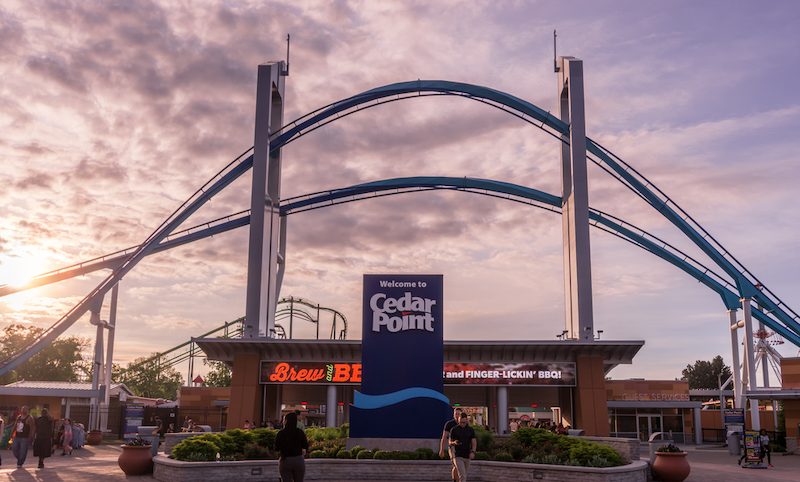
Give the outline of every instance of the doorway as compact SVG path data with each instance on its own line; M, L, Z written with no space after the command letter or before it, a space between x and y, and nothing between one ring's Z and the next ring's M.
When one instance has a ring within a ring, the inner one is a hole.
M639 437L640 441L646 442L653 433L662 431L662 416L658 414L647 415L639 414L637 418Z

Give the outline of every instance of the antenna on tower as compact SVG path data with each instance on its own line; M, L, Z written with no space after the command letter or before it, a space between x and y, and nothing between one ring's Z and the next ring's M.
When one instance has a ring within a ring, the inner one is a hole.
M286 66L286 70L281 72L281 75L285 76L289 76L289 63L290 43L290 36L291 35L287 34L287 47Z
M556 52L556 40L557 36L556 34L556 30L554 29L553 37L554 43L554 72L557 73L561 70L558 66Z

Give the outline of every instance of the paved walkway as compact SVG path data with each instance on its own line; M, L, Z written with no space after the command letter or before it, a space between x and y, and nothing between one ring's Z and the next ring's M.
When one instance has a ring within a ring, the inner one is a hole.
M707 482L711 481L734 482L772 482L777 481L800 482L800 455L785 455L778 453L772 453L772 463L775 468L761 469L744 469L737 464L738 456L729 455L727 448L716 445L708 445L696 446L680 446L688 453L687 457L692 471L685 482ZM640 457L645 460L649 460L649 450L648 446L642 446Z
M57 449L55 456L45 459L45 469L38 469L38 458L32 456L30 449L25 463L21 469L16 469L16 460L10 450L0 450L2 461L0 468L0 481L23 482L41 481L45 482L102 482L109 481L156 482L152 475L135 477L127 477L117 464L117 460L122 450L118 444L104 444L96 446L88 446L74 450L70 456L60 456Z
M103 482L108 481L155 482L153 476L126 477L117 464L117 459L121 451L119 444L104 444L97 446L89 446L76 450L68 457L57 456L45 459L45 469L37 469L38 458L33 458L31 452L22 469L16 469L16 461L10 451L1 450L0 481L21 482ZM772 460L774 467L764 470L740 468L737 464L738 457L727 454L727 449L717 446L705 445L700 447L690 446L682 446L689 453L688 458L692 470L685 482L707 482L712 481L735 482L770 482L777 481L800 482L800 456L773 454ZM648 446L642 446L641 457L646 460L650 458Z

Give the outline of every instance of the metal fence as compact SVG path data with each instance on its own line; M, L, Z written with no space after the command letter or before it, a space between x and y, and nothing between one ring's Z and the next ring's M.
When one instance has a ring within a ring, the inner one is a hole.
M716 443L727 443L727 435L725 429L713 429L703 428L702 430L703 442ZM767 434L770 438L771 443L786 447L786 433L783 431L767 431Z

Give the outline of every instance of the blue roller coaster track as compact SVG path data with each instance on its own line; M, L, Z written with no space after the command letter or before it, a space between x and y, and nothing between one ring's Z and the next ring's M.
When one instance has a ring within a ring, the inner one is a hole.
M587 138L587 158L624 185L672 223L728 276L728 280L668 244L610 215L596 211L591 212L591 224L627 240L657 255L683 270L720 295L726 308L733 311L741 307L741 299L754 299L765 311L753 310L753 316L794 344L800 347L800 318L678 205L633 168L602 146ZM289 123L270 138L270 153L329 123L368 108L405 99L440 95L459 96L495 107L540 129L562 142L569 143L569 125L545 111L519 98L485 87L445 81L411 81L377 88L326 106ZM252 167L252 147L236 158L199 189L163 222L142 244L119 255L120 259L110 263L111 257L105 259L106 267L113 267L113 271L77 305L30 343L0 363L0 375L12 370L62 334L86 312L93 300L103 296L145 257L160 250L194 241L201 231L219 229L229 224L246 225L245 214L232 215L228 221L207 223L206 227L177 236L176 229L202 206ZM438 178L410 178L380 181L288 200L281 207L282 214L290 214L349 199L354 200L387 193L431 189L454 189L504 197L560 212L561 201L559 197L511 184L483 180Z

